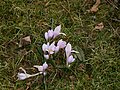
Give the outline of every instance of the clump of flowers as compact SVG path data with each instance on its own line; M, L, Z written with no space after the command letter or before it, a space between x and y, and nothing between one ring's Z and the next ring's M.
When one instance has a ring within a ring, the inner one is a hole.
M45 76L47 74L46 70L48 67L47 60L49 60L53 54L57 54L60 50L60 49L64 50L65 54L66 61L64 62L66 62L66 66L69 67L70 67L70 64L75 61L75 59L72 54L73 53L80 53L72 49L72 45L68 42L68 43L62 39L61 39L56 42L54 40L57 36L62 35L66 36L66 34L61 32L61 25L60 25L58 26L53 30L53 29L47 31L49 32L45 32L45 35L44 35L47 42L48 43L44 43L42 46L42 49L44 54L44 58L46 58L46 61L42 64L44 65L34 65L33 67L37 69L38 69L38 73L34 74L30 74L26 73L26 70L21 67L19 68L24 72L22 73L18 73L17 78L18 76L18 80L22 80L32 77L42 74ZM49 42L52 41L54 42Z

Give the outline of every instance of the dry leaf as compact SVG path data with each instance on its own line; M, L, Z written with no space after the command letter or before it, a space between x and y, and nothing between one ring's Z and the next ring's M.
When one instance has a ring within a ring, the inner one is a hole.
M23 38L20 40L19 48L20 47L30 44L31 42L30 36L27 36Z
M28 36L21 39L25 40L24 41L32 43L31 42L30 36Z
M89 11L90 12L97 12L98 11L98 7L100 3L100 0L96 0L96 2L93 6Z
M95 29L99 29L100 30L104 28L103 22L100 23L95 26Z

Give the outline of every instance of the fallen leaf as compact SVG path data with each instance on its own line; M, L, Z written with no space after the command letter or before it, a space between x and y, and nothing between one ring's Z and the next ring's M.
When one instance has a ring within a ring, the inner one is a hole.
M28 42L32 43L31 42L30 36L26 36L28 37L21 38L27 42Z
M30 36L27 36L23 38L20 40L19 48L20 47L30 44L31 42Z
M100 23L95 26L95 29L99 29L100 30L104 28L103 22Z
M100 0L96 0L96 2L89 11L90 12L97 12L98 11L98 7L100 3Z

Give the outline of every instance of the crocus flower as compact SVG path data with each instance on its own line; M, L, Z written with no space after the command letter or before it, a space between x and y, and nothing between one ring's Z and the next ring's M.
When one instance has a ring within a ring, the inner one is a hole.
M38 70L42 75L42 73L45 74L46 72L44 71L48 68L48 64L45 62L42 66L36 65L33 66L38 69Z
M66 46L65 50L67 58L70 56L72 49L71 44L69 42Z
M54 41L52 44L49 44L49 41L47 44L43 44L42 47L43 52L44 50L44 57L47 59L49 59L49 55L53 54L54 53L56 48L55 43ZM46 55L46 53L47 53L47 54Z
M72 55L70 55L67 59L67 63L69 64L75 61L75 57L74 59Z
M49 44L49 41L47 44L43 44L42 46L42 50L43 50L45 54L46 50L49 54L53 54L56 46L55 47L55 42L54 42L51 44Z
M64 48L66 46L66 42L61 39L61 40L58 41L57 46L59 46L59 48Z
M18 69L20 69L25 73L18 73L17 78L18 76L18 80L22 80L35 76L41 74L39 73L33 74L31 75L26 73L26 70L21 67Z
M54 42L50 45L49 46L47 50L49 54L53 54L56 46L55 47L55 42Z
M67 57L66 64L68 65L76 60L74 59L76 58L72 58L74 57L70 54L73 52L78 53L80 53L74 50L72 50L72 47L70 43L68 43L65 48L66 56Z
M23 80L30 77L30 75L28 74L22 73L18 73L17 78L18 76L18 80Z
M49 55L48 54L44 54L44 57L47 59L49 59Z
M80 53L74 50L72 50L72 47L70 43L68 43L65 48L65 50L67 58L70 56L72 52L78 53Z
M59 46L56 46L55 48L55 52L56 54L59 50L60 49Z
M45 32L45 39L47 40L52 38L53 36L53 30L52 29L47 32Z
M53 33L54 37L52 38L54 38L59 35L62 34L63 35L67 35L64 33L59 32L61 31L61 25L60 25L55 28Z
M47 44L43 44L42 47L43 52L44 50L44 53L48 50L49 46L49 41Z
M52 29L48 31L48 35L50 39L51 38L53 37L53 30Z
M48 32L45 32L45 38L48 42L48 39L54 38L59 35L62 34L63 35L67 35L64 33L59 32L61 31L61 25L57 26L54 30L54 32L51 28L51 30L48 30Z
M62 40L59 40L56 47L55 48L55 53L57 53L58 52L60 48L64 48L66 46L66 42L61 39Z
M48 40L49 36L48 37L48 32L45 32L45 39Z

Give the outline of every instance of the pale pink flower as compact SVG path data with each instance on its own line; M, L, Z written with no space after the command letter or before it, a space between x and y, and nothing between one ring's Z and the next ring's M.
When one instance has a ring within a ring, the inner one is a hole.
M58 41L57 46L59 46L59 48L63 48L66 47L66 42L61 39L61 40Z
M75 57L74 59L72 55L70 55L67 59L67 63L69 64L75 61Z
M47 44L43 44L42 46L42 50L45 52L43 53L48 52L49 54L53 54L55 50L55 46L56 48L55 43L54 41L52 44L49 44L49 41Z
M53 36L53 30L51 29L52 30L48 30L48 32L45 32L45 39L47 40L52 38Z
M48 64L45 62L42 66L36 65L32 66L36 68L37 68L40 73L43 74L41 73L45 74L46 72L44 71L48 68Z
M24 70L21 66L19 69L20 69L25 73L18 73L17 78L18 76L18 80L22 80L35 76L39 75L40 73L33 74L31 75L32 74L27 74L25 68Z
M52 38L54 38L59 35L61 34L66 36L66 34L65 33L61 33L61 25L60 25L55 28L53 33L54 37Z
M49 59L49 55L48 54L44 54L44 57L47 59Z
M72 47L70 43L68 43L65 48L65 50L67 58L70 56L72 52L76 53L80 53L78 51L72 50Z
M59 50L60 49L59 46L56 46L55 48L55 52L56 54Z

